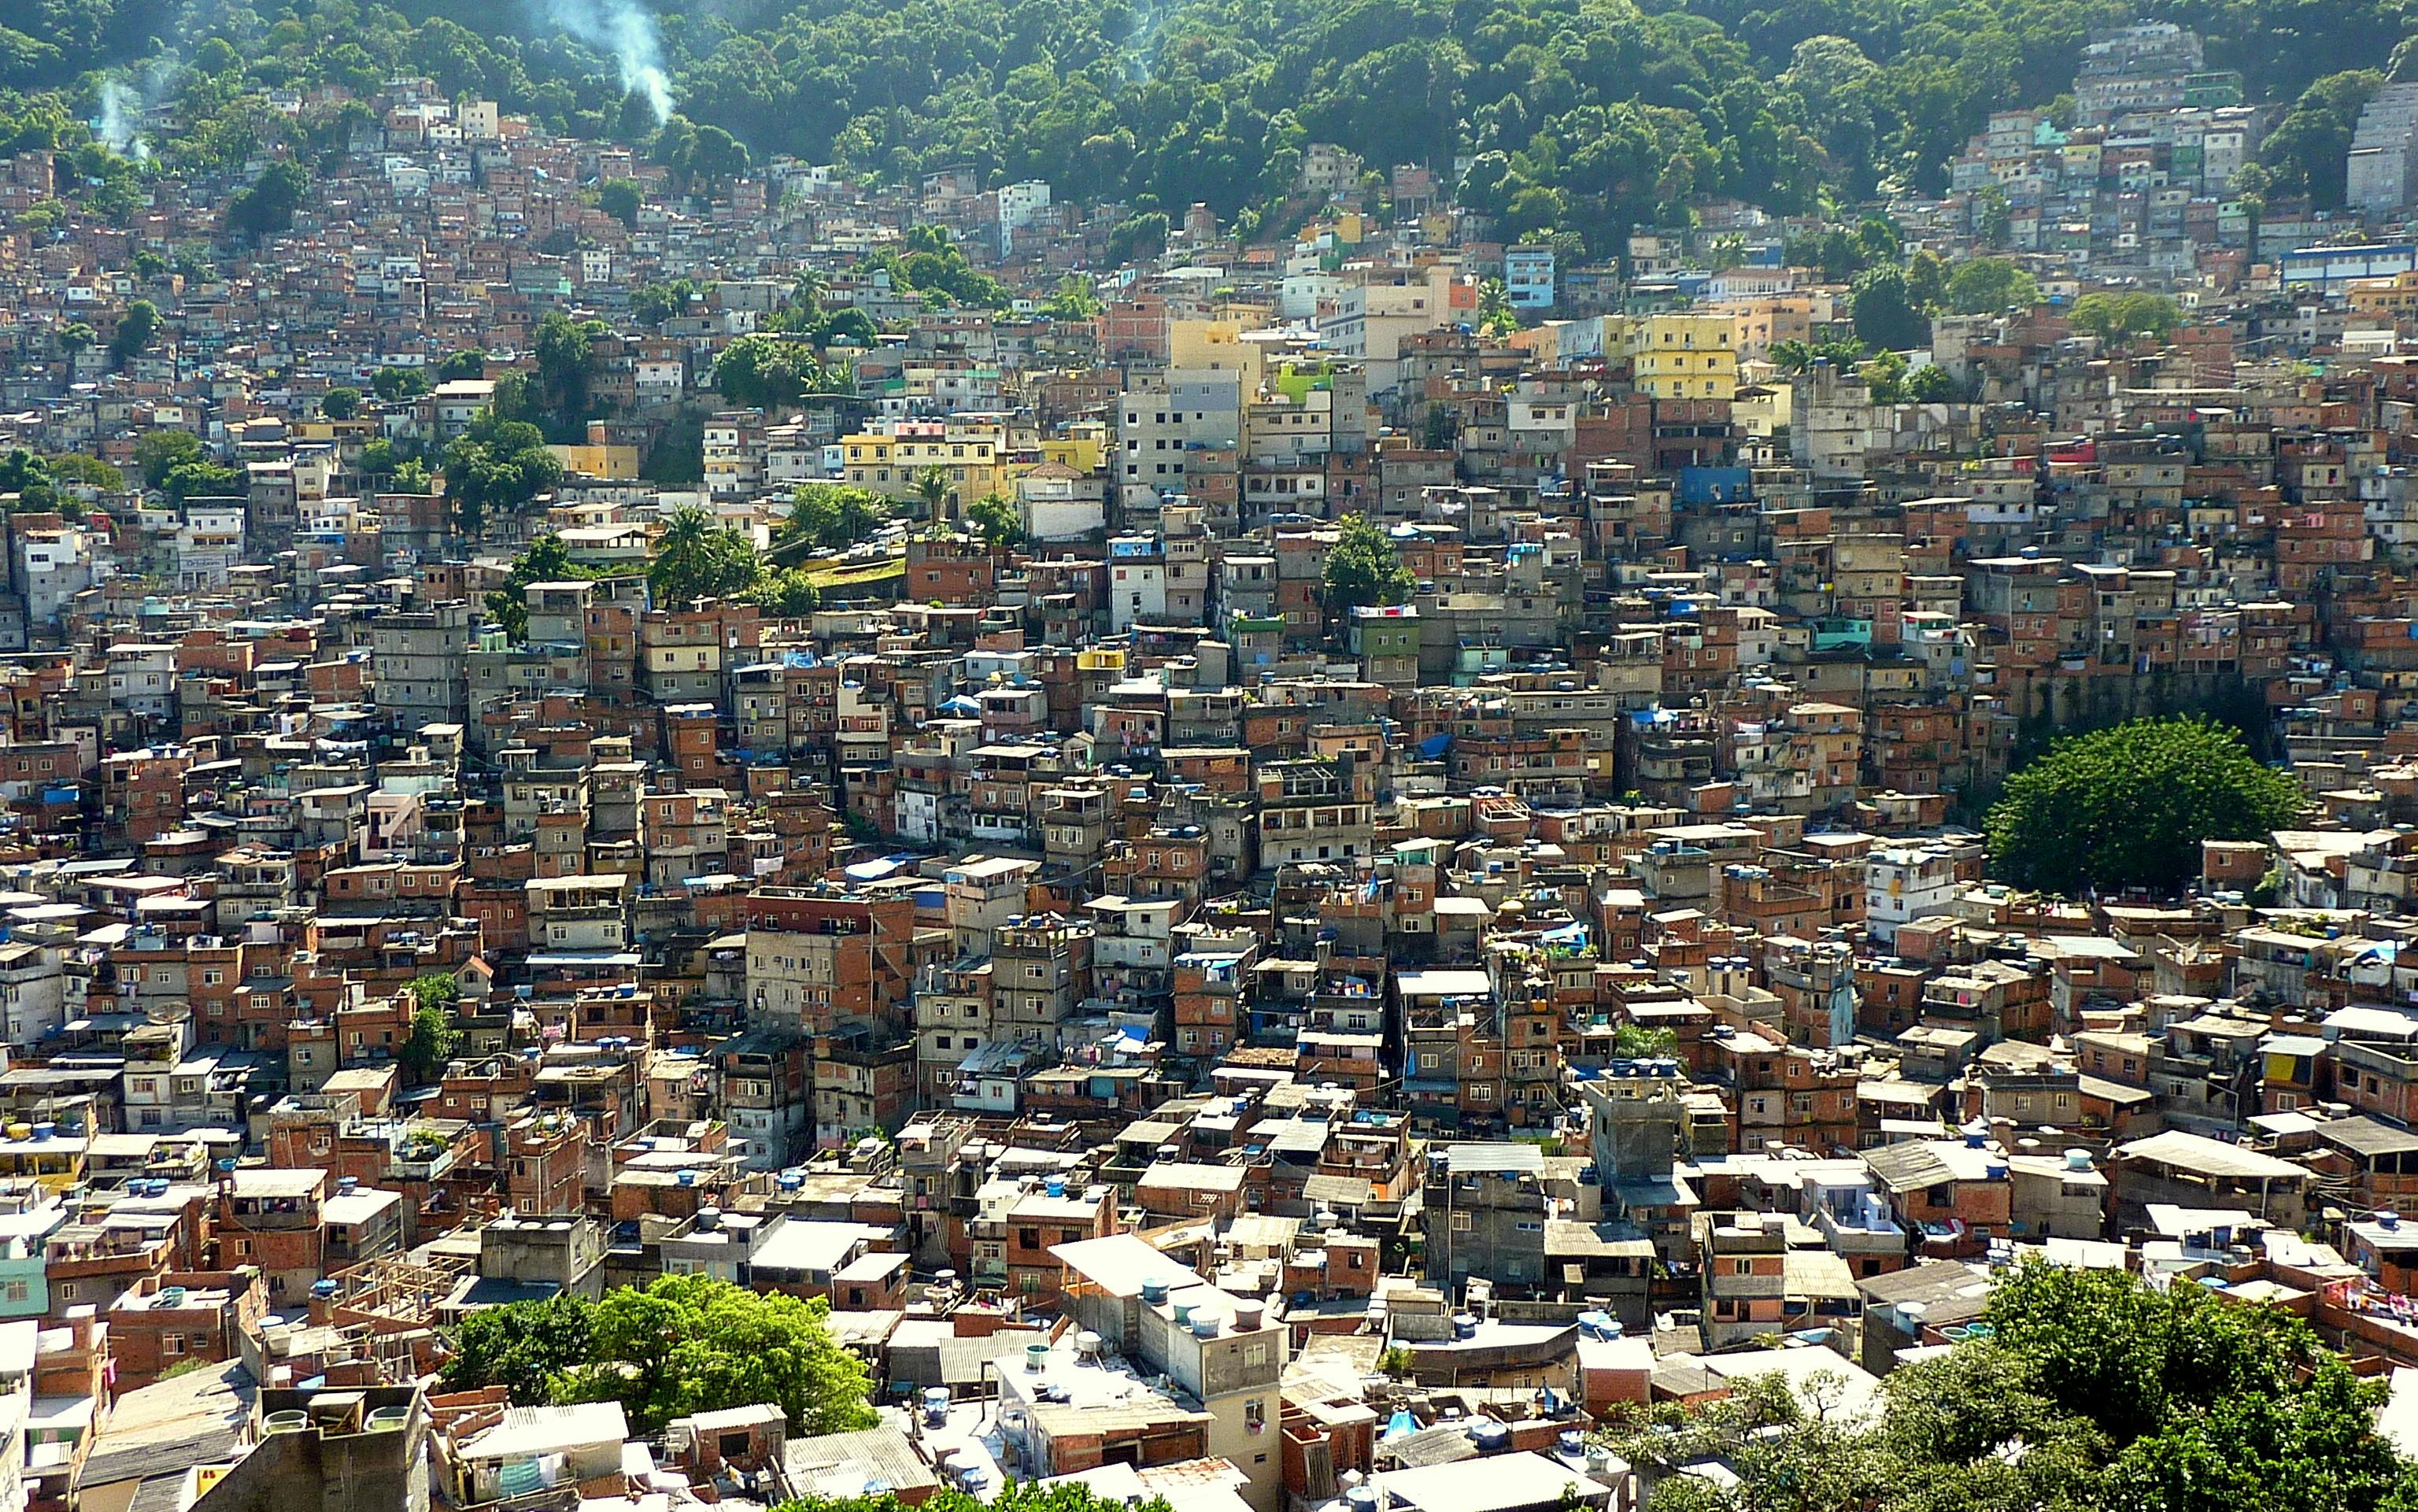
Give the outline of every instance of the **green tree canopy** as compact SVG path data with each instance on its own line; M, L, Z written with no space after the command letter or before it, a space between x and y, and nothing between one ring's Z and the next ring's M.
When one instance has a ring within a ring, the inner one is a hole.
M737 529L719 527L708 510L688 505L675 512L657 542L649 577L653 601L659 605L677 606L695 599L735 597L757 585L764 567L749 539Z
M1929 341L1928 326L1911 299L1905 272L1895 266L1882 266L1858 273L1851 285L1851 313L1856 338L1875 350L1900 350L1926 345Z
M454 505L458 525L467 535L480 533L489 511L516 509L559 484L565 473L561 464L546 447L540 428L524 421L499 420L491 412L475 422L467 434L448 444L444 456L445 493Z
M1361 515L1351 515L1342 520L1336 546L1329 552L1323 573L1323 594L1329 612L1340 619L1354 607L1404 603L1417 586L1413 574L1403 566L1392 542L1378 527Z
M635 230L643 200L641 186L634 180L623 178L604 180L598 188L598 202L600 209Z
M793 493L791 510L775 527L775 547L801 542L819 550L841 550L868 539L891 515L889 501L865 489L835 484L811 483L800 485Z
M1876 1420L1847 1411L1820 1376L1750 1378L1727 1398L1695 1410L1663 1404L1605 1433L1607 1443L1646 1474L1652 1512L1814 1512L1844 1507L1889 1512L2404 1512L2413 1489L2411 1473L2376 1428L2382 1389L2319 1347L2309 1326L2277 1307L2241 1305L2181 1283L2158 1291L2127 1272L2086 1271L2032 1261L1998 1275L1985 1313L1994 1334L1885 1376ZM1735 1485L1672 1473L1717 1457L1738 1475Z
M618 1288L592 1304L565 1297L514 1304L473 1315L451 1338L456 1352L443 1372L449 1390L505 1384L517 1404L536 1405L582 1400L619 1400L639 1432L655 1433L675 1417L763 1402L783 1408L792 1437L824 1434L875 1426L871 1381L862 1361L834 1341L827 1327L828 1302L757 1292L704 1276L666 1276L644 1288Z
M2039 290L2033 278L2016 264L2003 258L1979 257L1959 262L1948 272L1944 293L1948 308L1959 313L1992 313L2011 308L2028 308L2039 300Z
M739 593L742 601L756 604L768 616L779 619L798 619L811 614L821 605L820 590L811 576L801 568L767 570L751 587Z
M390 404L398 403L428 393L434 388L428 376L418 369L393 366L381 366L372 374L372 390L381 401Z
M809 340L767 333L753 333L738 337L717 357L712 371L716 389L731 403L777 412L825 388L824 373Z
M2306 803L2293 780L2257 762L2236 733L2209 722L2152 718L2061 740L2010 778L1984 822L1990 857L1998 873L2020 885L2066 892L2141 886L2168 891L2199 874L2202 840L2260 838L2296 819Z
M322 415L332 420L350 420L358 416L362 398L360 389L340 386L329 388L322 397L320 406Z
M1013 1480L1001 1489L995 1501L986 1502L960 1489L945 1486L916 1504L920 1512L1171 1512L1167 1500L1156 1495L1135 1504L1104 1497L1080 1484L1044 1485L1029 1480ZM895 1494L885 1493L877 1496L841 1499L814 1498L779 1504L772 1512L907 1512Z
M2170 336L2181 325L2181 313L2173 298L2157 294L2094 291L2078 298L2068 315L2074 328L2113 344L2135 336L2149 336L2162 341Z
M310 172L301 164L287 159L270 163L250 186L237 194L227 206L226 222L230 230L255 242L291 228L295 213L303 202L311 183Z
M109 348L112 370L120 370L148 347L161 324L158 308L149 299L138 298L131 301L120 317L113 333Z
M536 538L511 564L502 586L486 596L485 604L490 616L516 644L526 639L528 624L527 588L534 583L572 581L597 575L594 572L572 560L560 537L550 531Z
M990 494L973 501L965 509L965 524L989 546L998 549L1021 544L1025 535L1022 514L1014 502L997 494Z
M174 429L154 429L137 438L133 450L136 463L146 487L157 489L164 487L169 472L180 465L204 461L206 454L202 442L191 433Z
M453 1013L460 993L452 976L433 975L417 978L406 987L416 1000L409 1035L397 1057L406 1076L417 1084L436 1080L464 1038Z
M2264 190L2270 195L2305 195L2319 209L2340 209L2345 202L2348 154L2362 109L2384 84L2386 76L2373 69L2360 69L2332 74L2313 82L2260 144L2257 166L2264 170Z

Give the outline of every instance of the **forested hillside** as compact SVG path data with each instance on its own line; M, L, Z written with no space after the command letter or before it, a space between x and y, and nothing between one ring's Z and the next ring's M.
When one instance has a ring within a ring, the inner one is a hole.
M1198 199L1249 228L1278 206L1308 142L1338 142L1376 165L1476 160L1460 192L1520 235L1553 228L1597 252L1616 250L1618 232L1693 195L1732 192L1787 212L1862 199L1888 186L1937 190L1945 160L1993 106L2051 103L2068 85L2089 28L2147 16L2200 29L2213 68L2240 69L2254 99L2288 101L2339 70L2386 69L2411 24L2410 0L417 0L396 8L339 0L168 5L164 0L21 0L0 9L0 123L11 139L84 135L77 123L179 98L188 105L157 150L204 168L246 154L279 125L241 97L250 86L336 82L365 88L406 69L583 132L646 142L666 99L681 123L727 130L758 157L783 152L897 177L959 160L1008 178L1048 177L1061 196L1177 211ZM2336 145L2337 98L2283 149L2311 158L2282 175L2289 191Z

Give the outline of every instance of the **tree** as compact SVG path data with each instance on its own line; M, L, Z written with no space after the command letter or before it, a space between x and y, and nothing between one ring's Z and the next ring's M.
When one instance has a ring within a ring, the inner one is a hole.
M1064 322L1082 322L1097 317L1103 308L1091 281L1079 273L1068 273L1062 276L1050 298L1042 304L1041 313L1049 319Z
M438 1006L423 997L412 1016L410 1032L397 1057L407 1077L416 1083L426 1083L437 1079L463 1037L448 1006Z
M1676 1031L1667 1027L1648 1027L1633 1023L1623 1023L1615 1029L1612 1054L1622 1059L1653 1059L1676 1056L1679 1052L1680 1043Z
M172 504L180 506L190 499L198 497L225 498L247 493L247 476L237 469L205 461L189 461L176 464L168 469L160 486Z
M394 366L381 366L372 375L372 389L376 397L387 404L399 404L430 392L433 386L425 374L418 369Z
M2269 197L2306 195L2317 209L2336 209L2345 205L2347 158L2362 110L2384 84L2384 74L2369 69L2353 69L2319 78L2305 89L2259 146L2257 165L2264 170L2264 191Z
M1481 283L1478 296L1479 328L1481 333L1499 340L1507 337L1519 328L1519 319L1509 303L1507 285L1501 279L1487 279Z
M994 551L1021 544L1026 533L1020 511L1015 503L993 492L974 501L965 509L965 523Z
M1892 349L1884 349L1860 365L1859 372L1866 384L1869 400L1875 405L1897 405L1908 400L1905 379L1910 365L1904 354Z
M766 615L778 619L800 619L811 614L821 605L820 591L810 575L801 569L788 568L765 573L756 583L738 596L744 601L758 605Z
M1602 1441L1645 1474L1655 1512L1803 1512L1849 1507L1887 1512L2397 1512L2410 1504L2410 1473L2378 1430L2374 1414L2385 1393L2322 1349L2307 1324L2278 1308L2244 1306L2187 1284L2155 1290L2132 1274L2061 1268L2035 1260L1997 1274L1984 1315L1992 1333L1885 1377L1875 1415L1839 1412L1820 1372L1747 1378L1725 1398L1693 1410L1665 1403L1611 1427ZM1738 1477L1720 1485L1673 1472L1714 1458Z
M565 472L559 459L546 448L541 430L524 421L497 420L492 410L474 422L469 432L448 445L444 456L445 492L454 506L458 527L467 535L479 534L490 509L516 509L560 483Z
M169 473L179 465L203 461L206 453L200 439L188 432L170 429L157 429L145 433L136 440L133 450L134 457L145 486L156 490L164 487Z
M2012 216L2010 204L2004 191L1996 184L1984 184L1975 191L1971 203L1972 233L1984 247L2002 247L2010 240L2012 234Z
M71 359L89 348L97 339L96 333L89 324L79 320L65 323L57 330L55 341L61 352Z
M228 203L225 219L229 229L255 242L290 229L296 211L302 203L312 182L307 168L289 159L271 162L253 184Z
M716 125L692 126L683 132L675 133L668 120L664 133L672 139L668 152L659 140L657 153L682 190L704 190L709 193L731 178L746 175L752 164L750 150L726 129Z
M523 1406L552 1406L569 1372L590 1362L594 1350L593 1315L597 1304L568 1292L541 1300L517 1302L468 1313L448 1338L453 1352L441 1369L442 1383L448 1391L469 1391L495 1384L507 1387L513 1403Z
M1858 274L1851 284L1851 311L1855 334L1860 342L1876 350L1900 350L1928 344L1928 327L1909 297L1905 273L1895 267L1877 267Z
M471 348L448 354L437 365L436 374L437 381L443 382L482 379L484 375L489 355L482 349Z
M938 521L948 497L950 479L947 469L937 464L920 470L913 481L912 488L923 506L926 521Z
M356 418L359 412L362 397L359 389L348 387L331 387L322 397L320 407L323 416L332 420L344 421Z
M2098 337L2103 343L2115 344L2135 336L2147 336L2164 342L2181 324L2181 310L2170 298L2157 294L2094 291L2078 298L2068 315L2074 328Z
M1416 586L1415 577L1401 563L1392 542L1364 516L1353 515L1342 520L1337 543L1329 553L1323 573L1323 594L1328 612L1340 619L1354 607L1396 604L1407 602Z
M149 299L138 298L131 301L119 318L110 343L111 371L122 371L131 359L147 348L158 329L161 318L157 308Z
M502 587L487 594L485 603L490 616L516 644L526 639L528 623L527 588L533 583L571 581L596 575L589 569L572 561L561 537L549 531L536 538L510 565Z
M634 180L626 178L605 179L598 188L598 206L604 213L620 221L626 226L635 230L643 200L641 186Z
M600 320L575 321L559 311L549 311L541 320L531 340L535 372L530 401L543 428L554 438L569 443L578 440L593 412L592 386L595 365L592 343L609 331Z
M890 502L865 489L825 483L808 483L795 489L789 512L775 528L776 546L803 542L819 550L839 551L868 539L890 515Z
M38 512L51 510L57 503L57 491L51 468L45 461L26 449L18 448L0 456L0 509Z
M1171 229L1170 218L1161 212L1152 211L1126 218L1111 228L1106 246L1107 257L1111 264L1122 264L1154 260L1164 252Z
M1107 1498L1080 1484L1045 1485L1028 1480L1012 1480L1000 1489L996 1500L988 1502L946 1485L917 1504L920 1512L1171 1512L1165 1497L1155 1495L1132 1503ZM814 1499L779 1504L772 1512L899 1512L899 1504L888 1492L853 1499ZM1409 1351L1401 1351L1404 1360L1409 1358Z
M823 388L823 372L807 341L775 334L751 333L735 338L713 363L713 381L718 391L730 403L771 411L784 409Z
M861 1359L834 1343L827 1327L828 1301L757 1292L701 1275L665 1276L644 1289L624 1288L609 1292L591 1308L589 1362L565 1385L579 1399L619 1399L640 1432L655 1433L675 1417L758 1403L773 1403L784 1409L791 1436L811 1436L871 1427L879 1420L869 1403L873 1384Z
M739 530L717 527L711 512L695 505L676 510L658 539L649 575L654 603L665 605L682 605L695 599L733 597L755 586L764 570L750 541Z
M1935 314L1947 307L1949 269L1945 261L1928 250L1920 250L1908 260L1905 270L1908 298L1917 309L1927 314Z
M1988 313L2013 308L2028 308L2039 300L2039 291L2033 277L2009 259L1983 257L1963 260L1948 274L1944 293L1948 308L1958 313Z
M1959 396L1957 381L1943 368L1934 363L1909 374L1903 388L1907 402L1922 404L1954 403Z
M48 458L45 464L53 478L61 482L85 486L107 492L122 489L125 485L122 472L118 467L98 457L83 453L65 453Z
M2010 778L1985 822L1988 853L1999 874L2023 886L2071 892L2084 887L2174 889L2199 872L2202 840L2259 838L2294 821L2306 803L2291 778L2257 763L2234 732L2206 721L2152 718L2062 740Z

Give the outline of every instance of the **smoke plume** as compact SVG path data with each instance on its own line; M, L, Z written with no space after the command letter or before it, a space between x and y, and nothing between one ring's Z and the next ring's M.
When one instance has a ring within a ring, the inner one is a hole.
M618 63L623 92L643 94L659 124L668 116L673 101L667 75L663 66L661 43L654 17L635 0L543 0L541 8L549 23L574 38L612 54Z
M95 124L96 134L114 153L141 159L148 156L148 149L138 133L143 106L135 92L120 80L111 77L103 81L99 91L99 117Z

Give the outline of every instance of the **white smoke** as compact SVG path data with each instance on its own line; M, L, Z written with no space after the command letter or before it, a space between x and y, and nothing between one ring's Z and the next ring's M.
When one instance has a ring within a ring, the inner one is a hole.
M96 134L115 153L138 159L148 158L148 149L138 131L142 112L142 102L133 89L118 79L111 78L103 81L99 91L99 117L95 124Z
M542 0L541 9L551 23L575 38L615 55L624 93L644 95L658 124L668 118L674 100L663 64L661 43L654 17L635 0Z

